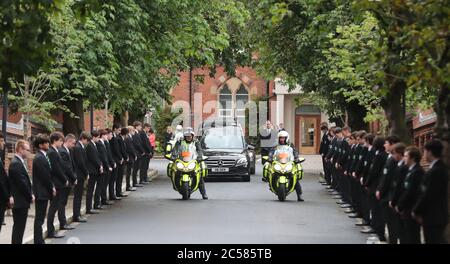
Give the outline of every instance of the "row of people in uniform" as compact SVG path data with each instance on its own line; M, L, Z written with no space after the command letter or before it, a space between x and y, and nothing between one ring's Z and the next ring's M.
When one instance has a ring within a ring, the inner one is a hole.
M49 238L61 238L65 236L55 230L54 220L57 215L61 231L75 228L67 222L66 211L69 195L73 189L73 222L87 222L86 218L81 215L81 208L84 190L85 192L86 214L98 214L106 205L110 205L126 196L123 192L122 184L125 175L126 191L136 191L137 187L142 187L150 182L147 174L150 160L153 155L153 148L150 135L152 130L150 125L134 122L133 126L125 127L114 125L112 129L102 129L89 132L82 132L78 139L72 134L64 135L60 132L54 132L49 135L39 134L31 141L35 152L31 173L26 162L30 155L31 149L30 142L20 139L15 145L15 153L6 174L3 164L0 170L0 219L3 223L5 208L11 208L13 216L12 239L12 244L22 244L30 205L34 204L35 208L34 229L34 244L45 244L42 225L47 218L47 233Z
M324 184L350 218L354 218L360 220L355 224L362 227L361 233L376 234L381 241L387 241L392 244L400 243L404 244L415 243L421 243L421 226L425 243L446 243L444 232L448 222L448 170L442 158L444 148L441 141L434 139L425 144L423 154L429 166L426 171L421 167L422 153L416 146L406 146L397 136L393 135L387 137L377 136L364 131L352 132L349 127L333 127L329 128L325 122L321 128L324 133L320 147L323 163L325 180Z

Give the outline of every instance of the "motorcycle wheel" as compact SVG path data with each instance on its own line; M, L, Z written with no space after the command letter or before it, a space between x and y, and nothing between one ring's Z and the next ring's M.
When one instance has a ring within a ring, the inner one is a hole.
M188 200L190 197L190 193L189 182L183 182L181 191L182 195L182 199L184 200Z
M286 197L286 184L284 183L283 183L279 184L279 185L277 193L279 201L285 201Z

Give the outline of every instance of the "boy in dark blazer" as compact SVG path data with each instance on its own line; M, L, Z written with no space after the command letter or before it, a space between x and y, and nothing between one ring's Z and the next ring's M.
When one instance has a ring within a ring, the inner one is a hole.
M65 172L63 168L63 163L60 154L58 150L62 145L64 141L64 135L60 132L53 132L50 136L50 147L47 152L47 155L50 160L51 168L51 172L52 180L56 189L56 196L51 200L48 212L47 219L47 230L49 238L62 238L65 236L55 231L54 223L54 219L57 212L62 205L63 207L63 202L65 194L65 188L69 188L69 179Z
M400 196L396 208L397 213L399 213L401 217L400 228L400 244L421 244L420 231L420 226L412 217L412 211L417 201L424 172L420 165L421 155L420 151L417 147L410 146L405 151L405 155L404 159L408 170L402 185L400 188Z
M61 205L58 211L58 217L61 230L71 230L75 228L68 224L65 211L66 205L67 207L68 198L73 187L77 185L77 177L75 173L74 162L72 156L73 149L77 140L73 134L67 134L64 140L64 143L62 147L58 148L61 158L62 162L63 170L65 174L69 180L69 186L62 189L62 196Z
M34 140L33 145L36 151L35 157L32 164L33 168L32 172L33 182L33 192L35 196L35 210L34 233L34 244L44 244L42 225L44 224L46 214L49 201L56 195L56 190L51 177L51 164L46 152L49 148L50 143L48 135L38 134Z
M100 139L100 133L94 130L91 134L92 135L92 139L86 147L87 165L89 176L86 197L86 214L97 214L98 212L92 210L92 204L94 196L96 201L100 200L101 189L99 185L99 178L102 173L103 175L104 169L98 152L97 145L96 145Z
M87 166L88 159L86 153L86 147L91 139L91 135L86 132L82 132L80 136L79 140L76 144L73 150L73 158L75 170L75 174L77 178L77 183L74 188L73 213L73 222L87 222L87 219L81 216L81 207L85 181L89 179L89 172Z
M14 204L12 209L14 222L12 234L12 244L22 244L25 229L28 216L28 212L31 204L35 198L32 191L32 187L27 167L26 160L30 152L30 146L28 142L23 140L18 140L15 146L15 155L9 167L9 173L11 188L11 192L14 200Z
M444 147L440 140L433 140L425 144L424 151L425 156L428 162L430 162L430 168L425 174L421 185L419 198L413 210L413 218L415 218L417 222L423 226L425 243L430 244L446 244L447 242L444 235L446 227L448 223L448 168L442 160L443 151Z

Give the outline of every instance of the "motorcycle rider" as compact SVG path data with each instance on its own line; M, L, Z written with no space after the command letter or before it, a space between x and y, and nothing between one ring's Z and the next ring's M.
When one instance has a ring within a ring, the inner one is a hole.
M278 132L278 145L271 149L269 153L269 161L271 164L273 160L273 156L275 152L279 146L286 146L286 145L292 148L292 152L294 157L294 163L297 163L299 159L298 151L295 148L293 144L289 142L289 133L283 130ZM302 196L302 188L300 183L300 179L298 179L295 188L297 196L297 200L302 203L304 200Z
M201 166L202 171L204 169L203 166L204 163L202 162L203 152L201 148L200 143L196 140L194 139L195 133L192 128L188 127L183 133L183 139L179 141L177 141L172 151L172 157L178 157L183 150L188 149L191 147L195 148L197 155L197 161ZM208 198L206 191L203 177L200 177L199 188L199 190L204 200L207 200Z

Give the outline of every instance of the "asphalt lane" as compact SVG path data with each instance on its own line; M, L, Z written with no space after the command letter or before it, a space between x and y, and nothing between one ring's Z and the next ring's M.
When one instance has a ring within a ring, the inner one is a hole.
M194 193L191 200L183 201L178 193L173 190L169 179L165 174L166 160L152 160L151 166L159 171L160 176L149 185L139 189L128 197L104 210L98 215L89 216L88 223L78 224L76 229L65 232L66 238L49 240L48 243L110 244L117 243L178 243L182 244L201 243L218 243L222 244L237 243L300 243L305 244L340 243L366 243L367 236L360 233L353 220L349 219L326 192L323 186L319 184L315 175L306 174L302 182L305 202L297 202L295 193L290 194L285 202L279 202L276 196L269 191L267 183L261 182L261 167L258 163L256 176L252 176L251 182L206 182L206 188L210 200L202 200L199 192Z

